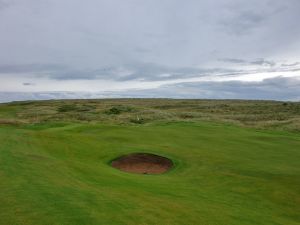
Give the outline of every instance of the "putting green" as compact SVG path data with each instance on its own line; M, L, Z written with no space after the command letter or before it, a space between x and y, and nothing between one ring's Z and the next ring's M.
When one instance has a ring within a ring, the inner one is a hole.
M244 225L272 225L276 224L289 225L300 224L300 135L295 133L263 131L220 124L204 123L162 123L142 125L93 125L71 124L66 125L46 123L39 125L25 126L1 125L0 133L0 225L17 224L78 225L121 224L136 225L147 224L165 224ZM146 176L119 171L110 165L112 159L134 152L144 152L156 154L172 159L175 165L171 170L163 174Z

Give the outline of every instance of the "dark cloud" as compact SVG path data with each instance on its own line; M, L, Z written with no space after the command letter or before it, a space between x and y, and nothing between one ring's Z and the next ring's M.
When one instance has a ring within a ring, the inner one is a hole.
M76 80L107 80L123 82L124 81L165 81L177 79L186 79L193 78L208 77L212 75L216 75L220 77L231 77L262 72L298 71L297 63L287 65L279 67L276 67L276 62L264 59L257 59L252 61L248 61L241 59L236 59L226 58L218 61L220 61L231 64L237 64L242 66L255 65L256 69L247 70L242 67L237 68L233 67L198 68L196 67L172 67L151 63L138 63L116 66L109 66L96 69L82 69L70 68L65 65L59 64L45 64L11 65L0 65L0 75L5 76L10 73L15 74L31 74L31 77L41 78L42 77L57 81Z
M171 85L166 85L156 89L133 91L124 92L124 97L155 97L178 98L196 98L219 99L257 99L280 100L289 100L300 101L300 79L292 78L277 77L270 79L266 79L261 82L246 82L238 81L216 82L202 82L182 83Z
M259 58L251 61L242 59L229 58L225 58L223 59L218 60L220 61L235 64L245 64L261 66L265 66L274 67L276 64L276 62L262 58ZM292 64L293 66L298 65L296 64Z
M35 83L24 82L23 85L24 86L35 86Z
M238 70L219 68L212 68L206 69L186 67L171 67L150 63L137 63L120 66L109 66L98 69L77 69L69 68L65 65L57 64L41 64L7 65L0 65L0 74L4 75L12 73L15 74L26 74L30 73L39 77L45 77L56 80L92 80L103 79L119 81L141 80L146 81L156 81L187 78L205 76L217 73L228 73L233 74L241 71Z
M219 61L231 63L237 64L241 64L248 63L248 62L242 59L227 58L223 58L225 59L220 59Z
M230 33L238 35L243 35L248 34L251 30L256 28L258 27L266 20L267 16L263 14L259 14L258 12L252 11L245 11L241 12L236 13L238 14L232 15L232 16L221 21L220 24Z
M258 59L254 61L250 62L251 64L255 65L264 66L268 66L272 67L276 65L276 63L272 61L269 61L265 59L261 58L262 59Z
M135 80L146 81L158 81L178 79L184 79L189 78L206 76L217 73L222 74L235 74L241 72L240 70L221 68L215 68L203 69L199 68L179 67L179 68L147 63L138 63L134 64L115 67L105 67L100 69L81 71L69 70L71 71L62 71L58 73L51 73L48 75L51 79L64 80L69 80L84 79L88 80L95 79L105 79L119 81L131 81Z

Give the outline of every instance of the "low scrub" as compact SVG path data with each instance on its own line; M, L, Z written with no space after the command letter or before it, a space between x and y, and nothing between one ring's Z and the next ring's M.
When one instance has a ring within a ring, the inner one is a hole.
M131 124L132 123L139 124L144 124L146 122L144 118L141 118L137 116L138 117L130 119Z
M77 111L78 109L78 107L74 104L66 104L68 105L63 105L58 107L57 111L60 112L64 112Z
M109 115L113 114L116 115L126 112L128 113L129 112L133 112L135 111L133 107L128 106L118 105L119 106L114 106L104 112Z

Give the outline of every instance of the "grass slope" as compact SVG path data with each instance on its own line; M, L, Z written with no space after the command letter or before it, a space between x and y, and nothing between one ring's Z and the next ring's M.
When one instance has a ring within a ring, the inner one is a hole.
M45 122L41 124L7 125L0 125L0 225L29 225L45 224L50 225L109 224L148 225L153 224L174 225L178 224L231 225L277 225L300 225L300 134L280 131L262 131L234 126L204 122L176 122L168 123L160 122L141 125L112 125ZM109 166L109 161L120 155L132 152L150 152L171 158L177 164L174 169L164 175L141 175L124 173Z

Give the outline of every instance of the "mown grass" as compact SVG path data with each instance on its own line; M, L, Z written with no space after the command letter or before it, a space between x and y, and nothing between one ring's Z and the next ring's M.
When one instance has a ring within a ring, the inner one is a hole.
M275 224L295 225L300 223L300 138L298 131L291 132L283 131L284 127L279 125L279 131L271 130L271 125L265 130L244 126L254 126L232 118L239 115L260 108L259 115L267 115L271 107L285 107L282 102L234 102L229 106L236 110L231 119L233 124L224 123L225 112L209 117L207 110L219 110L211 101L153 100L91 100L87 101L58 101L32 102L22 105L15 103L1 105L0 112L2 119L10 119L24 122L19 124L0 124L0 225L34 225L121 224L136 225L168 224L247 225L271 225ZM148 152L168 157L174 161L176 167L166 174L158 175L141 175L125 173L111 167L108 163L118 156L132 152ZM135 110L107 115L106 110L123 104ZM76 104L76 111L58 112L59 107L65 104ZM183 113L197 114L198 109L207 116L200 117L178 117ZM78 120L77 113L96 116L91 120ZM294 109L287 112L273 111L297 118L297 113ZM77 111L83 104L95 106L87 111ZM146 118L142 125L129 120L137 117ZM255 127L264 128L257 121ZM228 103L216 101L215 105ZM256 109L249 106L258 104ZM217 121L213 116L218 115ZM265 108L259 104L266 104ZM174 109L177 102L179 106Z

